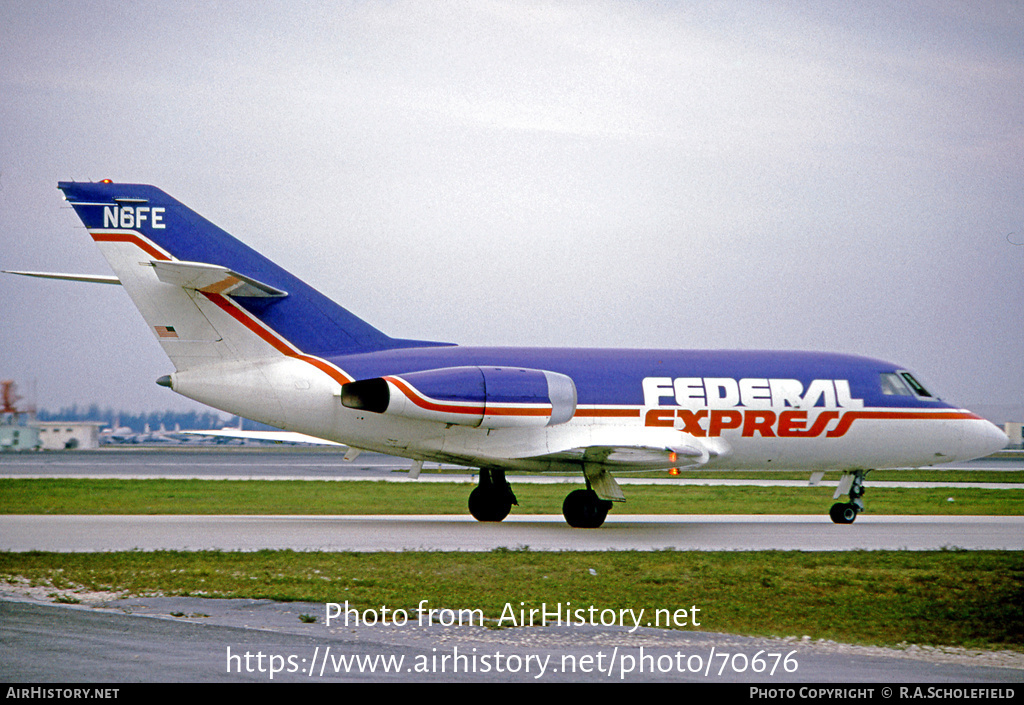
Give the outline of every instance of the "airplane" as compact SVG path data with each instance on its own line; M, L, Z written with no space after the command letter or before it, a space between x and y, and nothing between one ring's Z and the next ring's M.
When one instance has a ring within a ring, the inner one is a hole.
M993 424L932 394L906 367L880 360L847 354L789 351L465 347L450 343L393 338L370 325L153 185L101 182L62 182L58 185L117 276L25 272L34 276L123 285L175 369L156 383L215 408L290 431L349 446L348 456L365 449L411 459L416 472L425 460L479 468L478 483L468 497L469 513L482 522L503 521L517 501L506 472L580 472L586 486L567 495L562 513L570 527L598 528L614 504L626 500L615 473L681 468L720 469L793 469L842 472L841 479L829 515L836 524L850 524L864 509L864 479L871 469L924 466L985 456L1007 445L1007 436Z

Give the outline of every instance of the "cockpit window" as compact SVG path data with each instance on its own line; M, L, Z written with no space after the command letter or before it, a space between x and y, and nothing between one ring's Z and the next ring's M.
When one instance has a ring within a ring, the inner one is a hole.
M900 372L896 373L882 373L880 376L880 381L883 394L887 395L902 396L914 396L928 398L932 398L932 396L926 389L913 375L908 372Z
M899 373L918 396L929 397L933 396L908 372Z
M908 396L913 396L913 393L901 376L895 373L881 373L880 378L882 391L885 395Z

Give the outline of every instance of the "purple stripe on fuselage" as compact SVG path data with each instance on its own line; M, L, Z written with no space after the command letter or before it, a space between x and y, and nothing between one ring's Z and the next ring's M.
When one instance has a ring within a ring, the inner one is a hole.
M852 398L863 400L865 407L918 408L953 408L941 401L882 394L879 378L880 373L893 372L902 368L882 360L850 355L810 352L770 351L666 350L560 348L488 348L452 346L428 348L408 348L327 358L357 380L448 367L471 366L512 366L560 373L569 376L576 384L579 404L643 406L642 380L647 377L671 378L794 379L800 381L805 389L815 380L848 380ZM661 403L667 407L675 403L667 397Z

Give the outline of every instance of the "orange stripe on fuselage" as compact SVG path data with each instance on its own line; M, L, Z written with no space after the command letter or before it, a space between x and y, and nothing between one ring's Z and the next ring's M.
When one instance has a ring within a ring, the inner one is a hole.
M844 436L855 421L860 419L881 420L981 420L981 417L969 412L961 411L936 412L890 411L848 411L843 414L836 428L826 433L826 437L839 437Z
M640 408L607 407L605 408L577 408L574 417L638 418L640 414Z

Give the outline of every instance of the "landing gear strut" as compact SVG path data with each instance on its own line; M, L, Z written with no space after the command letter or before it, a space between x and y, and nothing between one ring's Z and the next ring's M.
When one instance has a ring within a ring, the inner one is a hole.
M863 482L868 470L857 470L843 474L833 498L837 499L843 494L847 492L850 500L848 503L837 503L832 506L829 513L831 520L838 524L852 524L859 513L865 510L862 498L865 492Z
M480 472L478 485L470 494L468 504L471 515L479 521L486 522L500 522L510 513L511 505L519 505L510 485L506 480L503 470L482 468Z
M572 491L565 499L563 503L563 514L568 524L575 528L598 528L603 524L612 505L611 501L601 500L595 491L589 488Z

